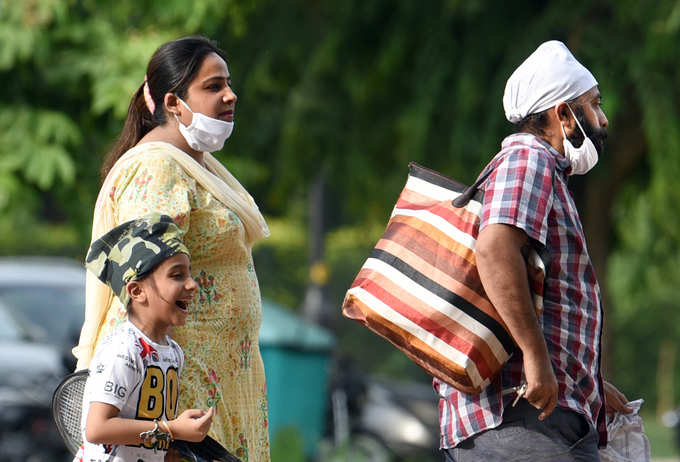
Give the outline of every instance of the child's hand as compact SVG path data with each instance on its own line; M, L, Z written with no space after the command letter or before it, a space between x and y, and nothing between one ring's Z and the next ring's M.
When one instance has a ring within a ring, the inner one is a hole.
M215 411L215 407L210 407L208 412L198 409L189 409L184 411L175 419L169 422L174 438L192 442L199 442L203 440L209 431Z

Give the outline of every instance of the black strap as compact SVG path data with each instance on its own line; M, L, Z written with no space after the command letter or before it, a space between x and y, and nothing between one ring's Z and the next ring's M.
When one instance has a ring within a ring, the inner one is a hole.
M478 191L479 187L494 169L489 167L486 172L485 172L476 180L474 184L468 187L465 191L452 201L452 205L457 208L465 207Z

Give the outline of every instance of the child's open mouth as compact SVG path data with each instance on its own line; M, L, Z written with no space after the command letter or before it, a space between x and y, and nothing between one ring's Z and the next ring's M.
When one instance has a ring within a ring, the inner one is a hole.
M182 311L188 311L188 304L186 301L178 300L177 299L176 304Z

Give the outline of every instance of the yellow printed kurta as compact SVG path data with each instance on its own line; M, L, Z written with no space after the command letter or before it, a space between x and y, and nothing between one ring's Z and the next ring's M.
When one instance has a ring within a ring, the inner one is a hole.
M171 335L184 349L186 361L180 384L180 412L188 408L203 408L217 405L217 412L209 434L245 462L269 462L269 447L265 373L259 349L258 336L261 320L261 302L259 288L250 249L245 240L245 230L238 216L217 200L184 171L164 150L171 148L151 143L148 150L122 168L109 194L114 205L116 225L152 212L170 215L184 232L183 240L191 253L192 273L198 285L185 326L175 328ZM125 310L116 297L98 336L98 340L126 318Z

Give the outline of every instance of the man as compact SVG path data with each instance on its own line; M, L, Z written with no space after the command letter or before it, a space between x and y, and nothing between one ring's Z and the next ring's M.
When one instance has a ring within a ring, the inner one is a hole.
M585 173L594 166L603 148L608 121L600 106L601 100L597 82L591 73L577 61L562 42L552 41L543 44L519 66L507 81L503 102L506 115L517 131L503 141L501 150L486 168L493 170L481 187L485 190L483 212L476 250L478 270L485 291L503 319L519 348L494 381L479 395L468 395L436 379L434 384L440 395L441 444L447 461L465 462L470 461L598 461L598 445L606 445L605 402L608 411L630 412L625 396L600 377L600 346L603 320L599 286L586 248L585 238L576 208L567 187L567 176ZM527 245L547 249L551 260L546 272L543 311L537 316L533 306L523 253ZM522 399L516 400L520 386L527 382Z

